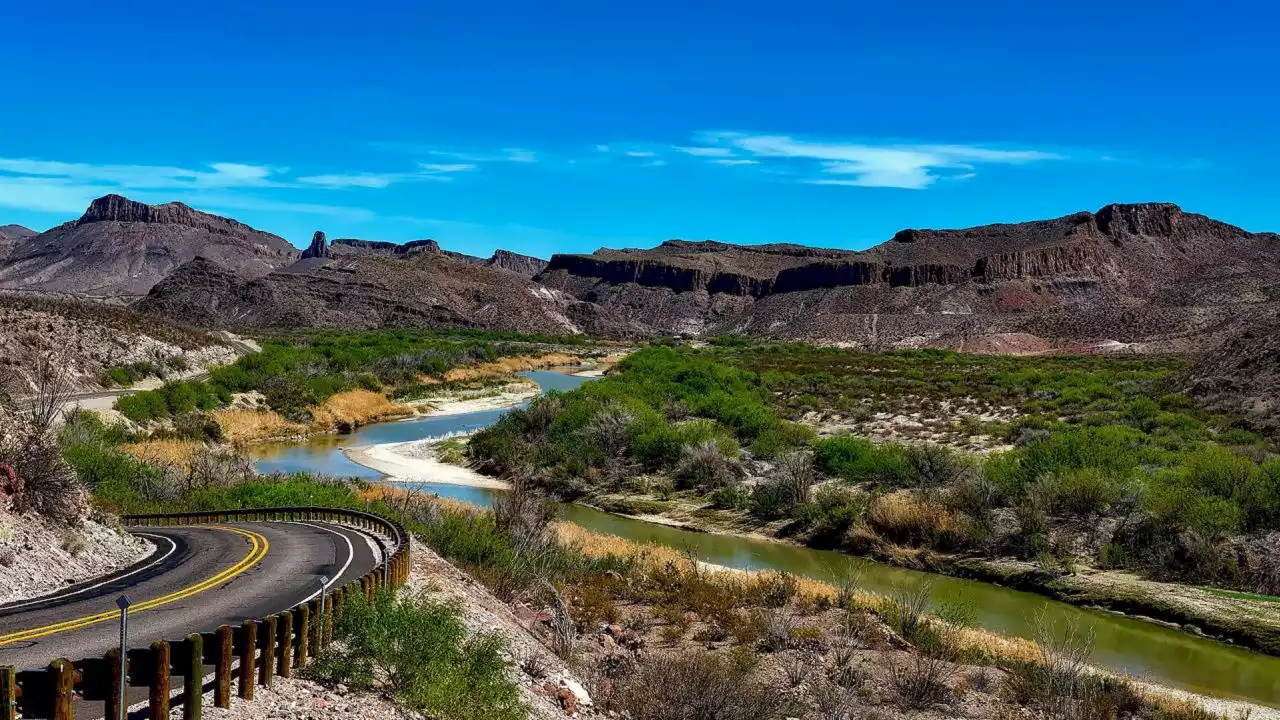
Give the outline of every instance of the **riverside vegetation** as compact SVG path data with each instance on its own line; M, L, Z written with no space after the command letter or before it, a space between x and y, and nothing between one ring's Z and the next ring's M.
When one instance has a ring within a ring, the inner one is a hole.
M262 351L239 358L234 364L212 370L207 380L169 381L160 388L124 396L116 402L116 409L127 419L142 426L161 425L170 433L186 439L248 441L335 431L344 432L371 421L413 414L413 409L395 403L447 388L451 371L508 358L535 357L548 352L546 341L556 338L509 333L406 331L393 330L349 333L331 332L297 333L264 341ZM111 380L123 380L144 374L152 368L127 367L110 370Z
M765 533L929 569L972 573L1047 590L1085 565L1128 571L1153 579L1209 585L1219 595L1264 601L1280 592L1280 464L1273 445L1231 417L1204 412L1175 388L1181 362L1166 359L977 357L935 350L866 354L798 345L759 345L724 340L709 349L653 347L632 354L606 378L568 393L547 395L471 438L471 460L488 473L524 476L560 497L631 514L660 514L711 529ZM1280 630L1264 621L1237 628L1230 618L1189 618L1263 649L1280 651ZM906 418L916 437L873 441L859 433L891 417ZM1123 596L1115 589L1084 599L1161 613L1157 598ZM1026 562L1009 572L1007 558Z
M1217 717L1194 704L1147 694L1126 681L1089 671L1087 633L1045 627L1043 644L1006 639L971 627L972 610L962 604L930 608L926 589L887 599L859 591L856 565L851 565L839 585L828 585L782 573L744 573L712 570L671 548L638 545L554 521L554 506L529 483L520 483L488 511L381 487L307 475L257 477L229 449L221 462L193 463L186 476L135 457L120 447L128 433L88 413L75 413L57 439L99 512L168 511L312 504L366 509L401 519L413 536L480 581L527 620L527 628L584 676L598 713L619 712L639 720L784 718L831 719L964 716L1000 720L1033 714L1045 718L1147 718L1151 720L1211 720ZM384 693L433 717L462 720L525 717L499 638L465 634L455 608L423 596L379 593L372 602L349 605L338 623L335 646L307 671L317 681ZM513 659L527 676L537 678L543 661L531 654Z
M231 447L208 445L182 463L140 459L126 447L138 431L74 411L60 430L48 428L41 439L68 492L89 500L96 514L312 504L366 509L402 519L412 534L529 617L529 628L584 675L600 712L623 712L638 720L688 718L871 718L965 716L998 720L1032 714L1056 718L1134 717L1155 720L1207 720L1216 717L1197 706L1145 694L1126 681L1089 671L1087 634L1065 643L1046 628L1044 644L1012 641L969 627L972 612L963 606L928 608L925 591L894 598L875 597L858 591L856 567L836 587L780 573L748 574L708 570L693 558L665 548L639 546L554 522L553 508L524 474L491 513L359 483L304 475L261 477ZM310 670L319 681L381 692L434 717L463 720L525 716L498 639L463 633L455 609L425 597L381 595L368 605L356 605L341 618L334 649ZM735 371L718 368L735 392L754 392ZM516 659L525 675L537 677L540 660L532 655ZM787 438L803 436L780 421L772 429ZM790 445L783 444L774 457L786 457Z

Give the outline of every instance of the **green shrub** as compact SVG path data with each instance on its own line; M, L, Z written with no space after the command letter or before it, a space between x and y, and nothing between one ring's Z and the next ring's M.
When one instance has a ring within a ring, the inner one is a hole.
M342 683L354 688L387 692L408 707L446 720L518 720L527 716L518 688L506 678L501 640L495 635L479 635L469 638L456 608L424 597L398 597L393 591L379 588L369 603L360 592L350 595L334 633L335 640L307 671L310 676L329 684Z
M829 484L820 487L814 492L812 500L804 504L797 509L796 515L811 526L815 539L821 544L831 544L851 527L864 518L874 499L873 495L841 488Z
M889 444L877 445L863 438L848 436L838 436L819 440L814 443L814 461L817 468L825 473L855 482L871 482L892 486L903 486L912 484L916 476L903 446Z

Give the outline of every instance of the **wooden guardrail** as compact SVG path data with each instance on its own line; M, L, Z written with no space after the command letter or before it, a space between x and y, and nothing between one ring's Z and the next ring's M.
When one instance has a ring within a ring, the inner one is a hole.
M73 720L73 704L78 701L101 702L108 720L116 718L120 686L149 688L149 718L168 719L171 700L181 698L183 720L201 720L206 666L213 667L215 707L229 708L233 683L241 699L252 700L255 685L271 686L273 677L290 677L294 669L303 667L331 641L333 626L348 598L359 592L370 598L378 586L397 586L407 580L410 564L408 535L400 524L374 514L349 509L285 507L190 513L174 513L124 516L121 521L127 526L162 526L255 521L316 521L347 524L389 536L394 549L367 574L326 594L323 603L317 598L270 617L245 619L240 626L222 625L213 632L191 633L180 639L158 641L145 648L130 648L127 653L125 677L119 677L119 652L113 649L100 658L54 659L47 668L19 671L12 667L0 667L0 720L36 719ZM170 691L173 677L182 679L182 691L176 696Z

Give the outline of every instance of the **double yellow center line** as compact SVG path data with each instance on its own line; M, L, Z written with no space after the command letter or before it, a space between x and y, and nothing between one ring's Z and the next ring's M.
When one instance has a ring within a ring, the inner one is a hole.
M216 586L243 573L256 564L267 554L269 543L265 537L257 533L237 528L222 526L211 526L215 529L236 533L245 536L252 544L252 548L246 556L233 566L200 582L166 595L134 604L128 610L130 615L185 599ZM33 640L55 634L78 629L119 618L119 611L113 610L75 619L0 636L0 646L16 642Z

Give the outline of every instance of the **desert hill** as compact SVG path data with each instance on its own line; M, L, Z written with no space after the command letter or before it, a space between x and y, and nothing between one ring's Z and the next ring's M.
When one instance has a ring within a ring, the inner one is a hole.
M24 240L0 261L0 288L19 289L127 299L145 295L152 286L183 264L198 256L210 259L249 280L295 261L299 253L285 240L230 219L200 212L178 202L151 206L113 194L96 199L80 218Z

